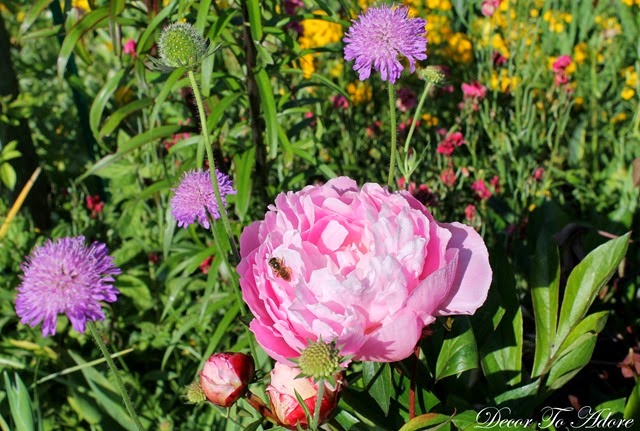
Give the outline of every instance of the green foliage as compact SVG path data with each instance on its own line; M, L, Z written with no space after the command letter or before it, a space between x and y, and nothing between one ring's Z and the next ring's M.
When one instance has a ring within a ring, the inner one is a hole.
M67 319L60 319L57 336L43 339L38 329L19 324L12 305L24 255L45 238L78 235L105 242L123 273L116 278L121 297L106 310L106 342L117 357L127 386L147 430L272 429L244 400L227 410L210 405L186 406L180 396L212 352L250 350L253 346L236 294L237 275L225 257L232 253L227 241L213 242L211 233L197 227L178 228L169 210L172 191L183 172L203 166L206 155L198 121L206 121L218 168L231 174L237 194L227 197L231 227L236 236L253 221L261 219L275 195L344 174L362 182L387 182L389 121L385 87L376 75L362 83L342 57L342 35L363 2L309 1L293 15L285 13L283 1L134 1L7 1L0 6L12 47L10 62L19 79L19 95L0 95L0 224L11 205L23 176L19 163L35 157L49 188L51 229L35 226L27 204L12 222L0 246L0 363L4 385L0 392L0 428L22 430L105 430L134 429L114 385L89 337L70 330ZM510 407L512 418L534 418L547 403L565 404L572 394L584 405L611 406L618 416L640 420L640 389L633 379L623 379L617 365L638 342L639 253L637 233L639 193L630 166L640 155L638 6L623 2L511 1L491 19L480 16L481 1L410 2L429 24L429 64L448 67L447 86L431 88L407 149L399 154L406 189L428 206L438 220L464 220L478 229L489 246L494 279L486 304L474 316L436 320L425 334L416 356L395 364L362 363L349 366L349 385L329 426L346 430L476 429L480 406ZM198 118L184 68L163 74L146 66L157 56L155 44L167 23L189 21L220 51L204 58L196 77L204 98L206 118ZM20 121L28 123L37 154L26 154L20 141L5 138ZM556 84L551 62L562 54L574 61L566 86ZM466 143L449 156L436 152L440 142L452 132L461 132ZM464 99L459 86L477 80L488 88L483 100ZM420 96L425 82L405 72L397 87ZM399 140L403 143L415 112L398 108ZM260 349L256 361L261 377L269 373L271 361ZM599 381L588 393L576 393L572 382ZM481 197L472 185L482 179L492 197ZM268 382L260 377L253 385L261 396ZM95 197L105 205L98 212L86 203ZM214 234L224 239L224 229L218 222ZM415 402L415 418L410 418L409 403ZM454 182L441 179L450 168Z

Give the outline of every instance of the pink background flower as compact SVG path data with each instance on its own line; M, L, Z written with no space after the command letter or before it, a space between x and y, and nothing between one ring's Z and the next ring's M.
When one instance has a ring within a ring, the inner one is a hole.
M319 186L309 186L298 192L281 193L267 213L264 221L258 221L245 228L240 239L241 262L238 267L243 297L255 317L250 326L260 344L271 357L288 365L311 340L335 341L344 355L353 355L354 360L395 361L409 357L419 339L422 329L438 316L474 313L486 299L492 276L485 244L475 229L459 223L437 223L424 206L406 191L391 193L377 184L365 184L361 190L351 178L339 177ZM280 277L268 262L273 258L279 259L290 271L290 277Z

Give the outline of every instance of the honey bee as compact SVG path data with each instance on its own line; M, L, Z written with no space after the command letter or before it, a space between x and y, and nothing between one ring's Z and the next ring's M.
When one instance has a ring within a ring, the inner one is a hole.
M280 277L286 281L291 281L291 269L285 265L283 260L275 257L271 257L268 262L274 273L276 277Z

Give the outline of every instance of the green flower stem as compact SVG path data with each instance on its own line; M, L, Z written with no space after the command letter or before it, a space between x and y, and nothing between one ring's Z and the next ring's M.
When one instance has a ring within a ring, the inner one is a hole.
M116 385L122 397L127 410L133 421L138 431L143 431L144 429L136 413L117 368L106 346L102 340L100 333L94 322L89 320L87 324L94 338L96 343L101 351L115 379Z
M420 99L413 117L412 123L406 138L404 148L404 153L408 155L410 141L411 139L423 106L429 91L433 85L431 82L426 82L425 87Z
M189 69L188 74L198 109L200 120L203 139L209 165L211 179L214 190L216 201L223 224L226 231L236 265L240 262L240 257L231 228L226 211L226 209L222 201L217 178L215 161L213 155L212 149L206 122L206 116L199 88L193 71Z
M325 379L321 378L316 382L317 386L316 402L315 407L314 414L312 420L311 429L316 430L319 424L320 412L324 395L325 385Z
M394 85L389 81L388 88L390 115L391 143L391 153L390 160L389 173L388 177L387 184L390 188L393 184L394 175L396 160L395 162L397 149L396 147L397 145L397 131L396 120L395 97Z

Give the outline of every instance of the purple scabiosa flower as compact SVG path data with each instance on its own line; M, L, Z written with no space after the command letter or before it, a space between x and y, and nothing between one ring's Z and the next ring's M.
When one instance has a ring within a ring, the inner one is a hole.
M426 21L420 18L408 18L408 7L402 6L395 7L384 5L383 6L370 8L359 17L359 21L352 20L353 24L344 37L345 46L344 51L345 60L350 61L355 59L354 70L358 71L360 80L365 80L370 76L372 67L379 72L383 81L395 82L404 68L399 60L400 54L408 59L411 72L415 71L415 61L427 59L426 50L427 39L424 37Z
M215 219L221 218L216 200L210 174L209 171L193 170L184 173L181 181L177 188L173 189L176 193L171 200L172 214L178 222L178 226L185 228L196 221L206 229L210 227L209 219L207 213ZM232 181L226 174L219 172L216 168L216 174L222 201L226 207L226 195L237 193L232 187Z
M85 238L81 236L73 238L68 237L53 241L48 240L41 246L36 247L21 266L24 274L15 301L16 312L23 324L29 324L32 328L43 321L42 330L43 336L55 334L58 314L66 314L75 330L84 334L87 320L94 321L105 319L99 301L114 302L119 292L113 285L114 280L112 276L121 273L120 269L114 266L113 259L109 254L105 244L96 241L89 247L84 246Z

